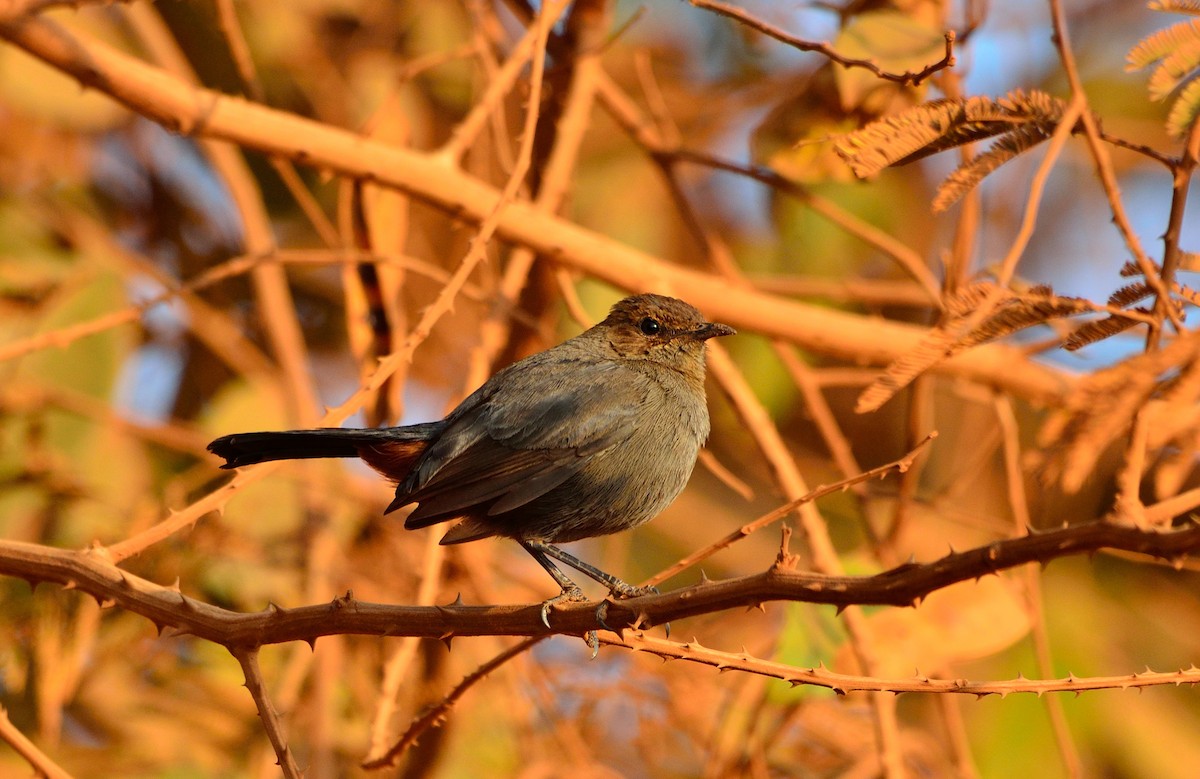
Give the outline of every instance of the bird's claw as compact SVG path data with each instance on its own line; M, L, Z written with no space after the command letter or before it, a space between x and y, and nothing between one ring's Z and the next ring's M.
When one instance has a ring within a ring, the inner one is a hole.
M548 630L551 628L549 620L550 609L557 603L583 602L587 600L586 596L578 586L573 586L568 588L564 588L560 594L543 602L541 606L540 614L541 620Z
M607 624L606 619L608 607L608 600L603 600L598 605L594 613L595 620L600 627L611 632L617 632Z
M560 594L541 603L540 617L547 630L551 628L549 618L551 608L558 603L582 602L588 600L581 589L576 586L564 588ZM610 589L611 595L619 600L661 594L657 587L639 587L622 583ZM611 632L618 632L606 623L609 600L604 600L598 604L594 613L597 624L602 628ZM597 631L591 630L584 634L584 639L591 652L591 658L595 659L598 655L600 643ZM668 639L670 634L670 624L665 622L664 626Z

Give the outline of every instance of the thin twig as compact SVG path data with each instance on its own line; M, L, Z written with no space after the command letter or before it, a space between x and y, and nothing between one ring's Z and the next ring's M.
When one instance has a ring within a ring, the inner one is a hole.
M1137 235L1129 221L1124 207L1114 169L1106 148L1102 145L1099 126L1091 111L1085 108L1080 117L1096 169L1109 202L1115 223L1143 275L1159 297L1164 299L1168 297L1168 290L1156 266L1146 254ZM1053 41L1058 51L1073 94L1087 99L1082 79L1079 73L1068 35L1065 16L1060 0L1049 0L1054 31ZM1173 309L1168 309L1169 318L1178 328L1182 325Z
M19 755L41 776L47 779L72 779L72 775L59 766L20 731L12 723L5 708L0 705L0 739L6 743Z
M880 478L893 471L906 471L921 453L937 436L936 432L930 434L913 449L901 458L834 483L820 486L795 499L790 501L755 519L715 542L690 554L646 580L645 585L652 586L658 584L699 563L742 539L792 513L800 506L834 493L844 491L857 484Z
M1015 535L1021 535L1031 524L1024 484L1024 476L1020 462L1020 439L1017 419L1009 399L996 395L993 403L1001 433L1005 477L1009 503L1012 511ZM1047 677L1053 670L1053 662L1042 594L1041 571L1035 567L1025 570L1026 593L1034 648L1039 673ZM1056 743L1066 774L1072 777L1082 776L1078 747L1074 743L1061 700L1057 697L1043 698L1049 716Z
M483 96L474 104L466 117L457 125L444 145L436 154L442 159L457 164L465 152L475 141L489 119L512 89L526 64L533 60L535 69L543 70L545 44L539 45L539 27L534 24L518 42L501 68L490 80ZM532 94L529 98L529 111L536 113L535 106L540 97ZM536 62L540 56L543 62Z
M416 718L402 736L380 757L364 761L361 766L367 770L389 767L395 764L404 751L414 744L421 734L441 724L445 719L448 713L470 688L508 661L528 651L547 637L539 636L526 639L501 652L463 678L458 685L440 701Z
M875 61L846 57L839 54L827 43L808 41L794 36L756 17L742 9L714 0L689 0L691 5L723 15L799 50L819 53L836 63L848 68L856 67L866 69L881 79L907 85L918 85L935 73L955 65L954 51L955 32L951 30L945 33L945 51L942 59L923 68L919 71L908 71L898 74L883 70Z

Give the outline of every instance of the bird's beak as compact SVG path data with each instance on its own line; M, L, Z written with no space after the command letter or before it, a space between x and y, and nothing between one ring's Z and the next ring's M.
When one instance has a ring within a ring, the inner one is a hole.
M716 337L728 336L736 334L736 329L724 324L708 322L693 331L692 335L696 340L703 341Z

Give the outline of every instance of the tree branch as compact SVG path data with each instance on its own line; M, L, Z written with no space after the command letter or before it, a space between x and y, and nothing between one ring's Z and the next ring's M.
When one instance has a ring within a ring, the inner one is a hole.
M595 603L558 604L551 612L551 630L541 623L540 604L481 606L451 605L426 607L386 605L359 601L350 592L325 604L286 608L272 604L261 612L241 613L216 607L123 571L94 550L68 550L0 539L0 574L37 582L53 582L88 593L104 606L118 605L155 623L165 634L189 634L230 647L250 647L343 634L440 638L489 635L579 635L598 628ZM665 593L609 603L605 621L615 629L670 622L729 609L753 607L769 601L781 600L845 606L856 605L911 606L938 589L1024 564L1113 549L1175 561L1200 549L1200 524L1164 533L1099 521L992 543L926 563L909 563L869 577L829 576L795 571L793 559L783 559L764 572L722 581L709 581Z

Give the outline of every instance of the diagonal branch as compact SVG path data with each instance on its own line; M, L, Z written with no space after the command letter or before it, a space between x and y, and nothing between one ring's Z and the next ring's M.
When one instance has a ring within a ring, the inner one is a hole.
M243 146L399 189L465 220L481 222L494 213L502 194L484 182L444 164L435 156L393 147L340 129L191 85L88 37L41 18L0 24L0 36L75 78L175 131L232 141ZM738 327L787 340L815 352L884 365L916 346L926 329L804 304L747 288L736 288L697 270L680 267L542 211L529 202L515 201L502 210L496 232L503 238L532 248L541 255L626 289L643 290L646 278L655 278L714 317ZM1062 372L1036 365L1014 348L999 344L979 347L944 364L942 370L1012 391L1036 402L1058 402L1073 382Z

